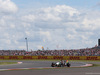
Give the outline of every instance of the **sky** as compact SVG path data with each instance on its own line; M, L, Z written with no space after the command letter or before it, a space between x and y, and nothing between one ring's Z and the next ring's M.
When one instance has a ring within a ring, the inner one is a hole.
M29 51L34 50L42 49L43 46L44 48L45 49L52 50L59 49L57 50L64 49L74 49L89 48L93 47L98 44L98 40L100 37L100 0L0 0L0 50L26 50L26 42L25 38L27 37Z

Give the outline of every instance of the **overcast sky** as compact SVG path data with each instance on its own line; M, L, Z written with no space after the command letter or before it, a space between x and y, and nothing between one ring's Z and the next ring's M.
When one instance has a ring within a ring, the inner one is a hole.
M98 38L100 38L100 0L0 0L0 50L4 49L6 50L10 49L13 50L18 49L16 50L25 49L26 51L26 42L25 38L27 37L28 40L29 50L37 50L42 48L43 45L44 49L53 49L51 50L58 49L77 49L91 47L95 46L97 43Z

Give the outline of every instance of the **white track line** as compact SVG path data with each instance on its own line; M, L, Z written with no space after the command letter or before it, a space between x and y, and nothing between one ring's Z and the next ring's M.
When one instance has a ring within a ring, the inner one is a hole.
M89 67L94 65L92 64L84 64L86 65L76 66L71 66L74 67Z
M24 62L18 62L18 64L22 64Z

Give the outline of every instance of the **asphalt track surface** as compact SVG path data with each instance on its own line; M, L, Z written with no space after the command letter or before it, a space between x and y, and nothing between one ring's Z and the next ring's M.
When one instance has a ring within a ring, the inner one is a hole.
M8 65L2 65L1 64L0 69L10 69L23 68L38 68L42 67L40 68L45 67L51 67L51 63L54 62L58 62L56 61L30 61L26 60L28 61L0 61L1 62L24 62L22 64L18 64ZM71 67L82 66L80 65L85 65L87 63L79 62L69 62L71 63Z
M20 70L6 71L0 71L0 75L100 75L100 67L99 66L97 67L92 67L78 68L74 68L70 67L72 68L66 68L68 67L64 68L50 69L41 69L27 70ZM22 64L8 65L4 66L0 66L0 69L7 69L22 68L31 68L46 67L50 67L50 64L53 62L51 61L22 61L23 63ZM72 66L78 66L86 64L87 63L79 62L70 62ZM16 61L0 61L3 62L16 62ZM91 63L100 64L100 62L89 62ZM18 62L20 61L17 61L17 63Z

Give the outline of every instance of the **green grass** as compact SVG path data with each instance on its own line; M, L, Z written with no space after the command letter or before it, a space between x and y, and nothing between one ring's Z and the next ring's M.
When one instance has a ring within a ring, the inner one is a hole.
M100 64L93 64L93 67L97 67L100 66Z
M13 64L17 64L17 62L0 62L0 65L8 65Z
M80 62L100 62L100 60L70 60L68 61Z

